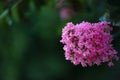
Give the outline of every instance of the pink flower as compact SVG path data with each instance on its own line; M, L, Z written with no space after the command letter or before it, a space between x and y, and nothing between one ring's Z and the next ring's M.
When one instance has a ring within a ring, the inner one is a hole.
M68 7L64 7L66 8L62 8L60 12L60 16L62 20L63 18L63 20L71 18L71 15L72 17L75 13L74 10Z
M113 65L112 60L117 60L119 59L117 55L117 52L113 47L111 43L113 39L111 35L110 36L110 31L113 29L108 25L111 23L103 21L105 22L94 23L84 22L83 22L79 24L74 25L72 22L68 23L67 24L63 29L62 32L62 40L59 42L62 42L64 44L65 56L66 60L70 60L73 64L77 65L80 64L84 67L89 66L91 66L95 64L99 66L100 65L102 64L100 63L108 62L108 65L111 66Z
M113 62L109 62L108 65L110 67L114 65Z

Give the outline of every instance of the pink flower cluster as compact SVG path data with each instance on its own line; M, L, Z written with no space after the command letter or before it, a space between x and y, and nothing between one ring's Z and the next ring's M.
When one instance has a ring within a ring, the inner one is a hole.
M66 8L62 8L60 12L60 16L62 20L65 20L71 18L74 14L75 16L75 11L72 9L68 7L64 7Z
M111 43L112 41L112 36L110 35L110 31L113 29L108 25L111 23L105 21L96 23L83 22L79 24L74 25L72 22L68 23L67 24L63 29L62 34L62 40L59 42L63 42L61 43L65 44L63 49L65 50L65 56L66 60L70 60L73 64L77 65L80 64L84 67L89 66L91 66L95 64L97 65L101 65L101 63L108 62L108 66L112 66L114 65L112 61L115 59L116 60L118 60L119 59L117 55L117 52L113 47Z

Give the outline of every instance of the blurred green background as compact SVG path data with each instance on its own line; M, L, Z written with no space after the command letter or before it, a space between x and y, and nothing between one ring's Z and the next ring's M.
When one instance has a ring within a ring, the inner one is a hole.
M83 68L81 65L76 66L71 63L70 61L66 61L64 56L63 45L59 42L61 38L61 32L62 28L66 25L67 22L79 23L82 21L97 22L107 20L105 21L110 21L113 28L112 34L114 38L113 42L112 42L115 48L118 52L119 57L120 55L120 0L0 0L0 80L120 80L120 61L114 61L115 65L113 67L109 68L106 63L105 63L100 66L96 66Z

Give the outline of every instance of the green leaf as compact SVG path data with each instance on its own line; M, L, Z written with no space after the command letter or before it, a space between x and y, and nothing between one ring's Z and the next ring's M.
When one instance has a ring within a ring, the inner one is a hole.
M12 15L13 20L17 23L21 21L20 20L18 10L18 6L14 7L11 9Z

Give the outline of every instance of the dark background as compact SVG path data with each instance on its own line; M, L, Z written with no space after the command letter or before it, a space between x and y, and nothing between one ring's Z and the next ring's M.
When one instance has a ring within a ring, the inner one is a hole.
M113 31L110 33L112 34L114 39L112 43L113 44L115 49L118 51L118 55L120 56L120 0L0 0L0 80L120 80L120 59L119 61L115 61L113 67L108 67L106 62L100 66L95 65L91 67L88 67L84 68L80 65L76 66L71 63L70 61L66 61L64 55L63 46L60 42L61 36L61 32L62 28L66 25L67 22L73 22L74 24L79 23L82 21L97 22L106 20L111 22L111 26L113 27Z

